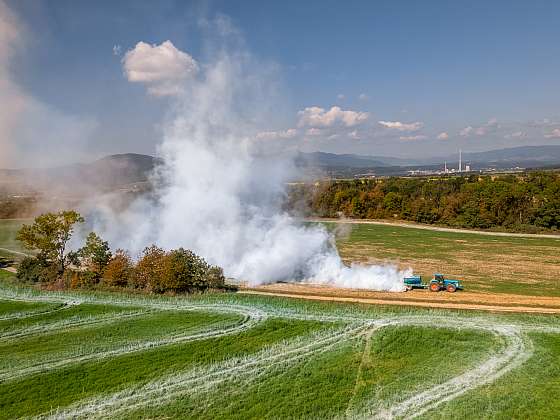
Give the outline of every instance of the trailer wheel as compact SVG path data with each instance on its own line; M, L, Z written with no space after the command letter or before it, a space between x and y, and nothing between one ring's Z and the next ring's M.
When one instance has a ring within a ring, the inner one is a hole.
M456 290L456 286L453 284L448 284L446 288L447 292L452 293L454 293Z
M434 292L438 292L440 289L440 287L438 283L431 283L429 287L430 289L430 291Z

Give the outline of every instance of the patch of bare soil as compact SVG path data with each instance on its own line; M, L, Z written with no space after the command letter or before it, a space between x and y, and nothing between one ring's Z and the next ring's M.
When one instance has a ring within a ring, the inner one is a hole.
M401 293L381 292L338 288L322 285L287 283L277 283L251 288L242 288L239 293L269 295L314 300L390 305L427 307L432 308L468 310L479 310L495 312L509 312L555 314L560 314L560 298L554 297L529 296L480 292L463 292L459 291L455 293L442 292L436 293L425 290L416 290Z

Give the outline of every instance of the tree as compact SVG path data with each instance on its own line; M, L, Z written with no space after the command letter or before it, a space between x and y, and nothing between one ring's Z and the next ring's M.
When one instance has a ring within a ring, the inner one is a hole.
M141 257L137 263L132 284L136 288L146 288L154 291L158 291L162 289L162 282L165 266L166 252L155 245L150 246L145 248Z
M48 213L38 216L31 225L25 225L18 231L17 238L23 244L26 249L39 251L37 257L40 260L47 263L55 264L59 273L64 272L66 265L66 246L72 235L75 223L84 223L84 218L77 211L70 210L57 213Z
M127 286L133 274L134 266L130 255L125 251L121 249L118 249L107 265L104 272L103 277L105 281L108 285L122 287Z
M85 246L78 251L78 255L84 259L90 270L99 275L102 275L107 265L111 259L112 255L107 241L103 241L95 232L90 232L86 239Z
M164 275L162 280L163 291L182 292L189 292L193 290L203 290L208 288L208 283L206 277L209 267L206 261L191 251L181 248L169 252L165 260L165 264Z

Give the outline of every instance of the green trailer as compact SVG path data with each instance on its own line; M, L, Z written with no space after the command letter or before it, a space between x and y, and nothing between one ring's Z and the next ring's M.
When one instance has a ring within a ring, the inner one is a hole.
M433 292L437 292L443 290L452 293L458 290L464 290L463 286L460 280L447 278L445 275L439 273L435 273L430 281L426 283L422 281L422 277L418 275L414 275L409 277L404 277L404 283L406 290L421 289L428 289Z

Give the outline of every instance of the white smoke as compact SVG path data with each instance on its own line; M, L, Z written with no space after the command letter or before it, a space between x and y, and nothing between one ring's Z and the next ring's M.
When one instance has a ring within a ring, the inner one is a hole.
M256 135L267 100L262 95L268 91L261 75L255 73L255 61L246 53L232 55L222 50L201 67L197 78L191 79L175 103L158 154L164 163L154 175L157 197L151 201L137 201L126 213L106 218L103 231L112 244L138 252L145 246L153 242L165 248L185 247L204 257L208 262L223 267L226 274L254 285L284 280L301 280L338 286L379 290L402 291L404 273L393 266L345 266L341 261L332 236L324 227L317 225L302 225L280 209L286 181L294 170L290 162L273 151L270 142L259 140ZM106 216L109 212L97 209Z

